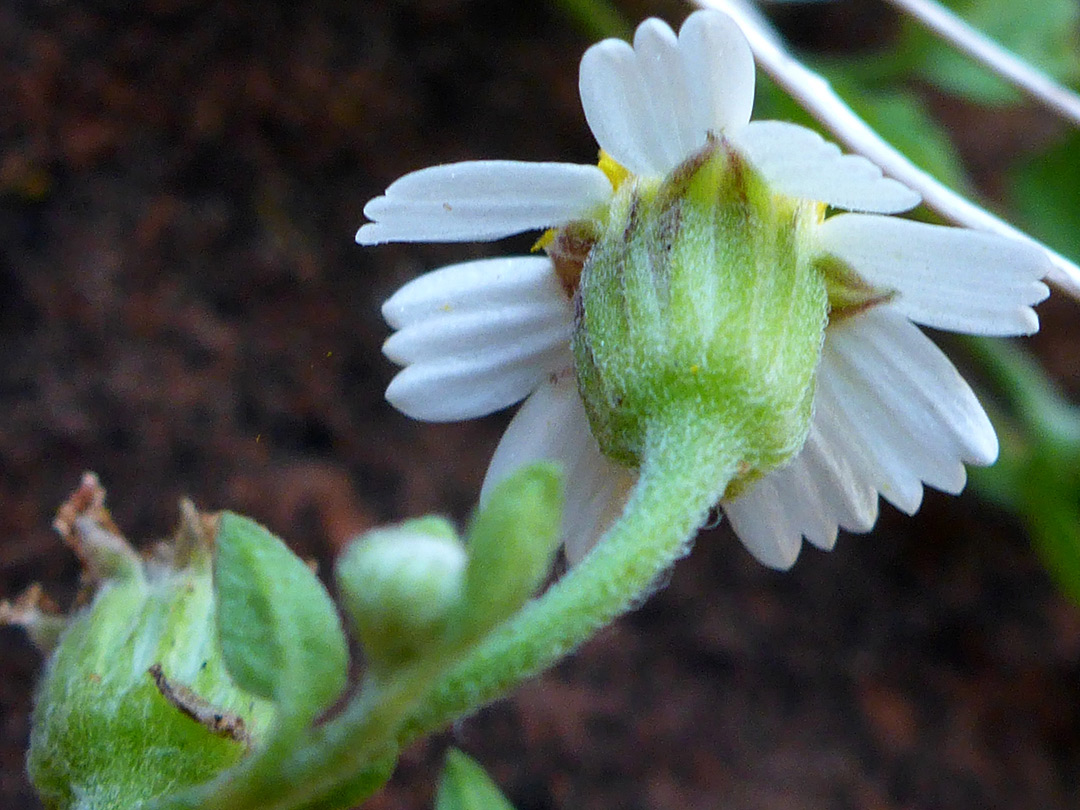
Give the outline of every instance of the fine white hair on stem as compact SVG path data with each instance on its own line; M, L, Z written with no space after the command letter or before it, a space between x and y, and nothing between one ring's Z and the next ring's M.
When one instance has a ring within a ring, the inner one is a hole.
M1080 96L1058 83L1029 63L1002 47L947 9L932 0L885 0L890 4L905 12L960 51L974 59L1038 101L1051 108L1076 126L1080 127Z
M1048 279L1076 298L1080 298L1080 266L949 188L915 165L879 135L844 102L825 79L791 56L766 19L744 0L695 0L698 5L719 10L733 18L743 31L760 66L819 122L849 148L874 162L888 174L920 193L927 206L955 224L1033 243L1046 251L1052 263Z

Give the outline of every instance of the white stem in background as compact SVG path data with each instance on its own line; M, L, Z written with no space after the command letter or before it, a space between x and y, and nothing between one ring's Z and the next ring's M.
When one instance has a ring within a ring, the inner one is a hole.
M1003 47L933 0L885 0L890 4L912 16L937 35L1015 86L1060 114L1076 126L1080 126L1080 95L1059 84L1047 75Z
M1052 264L1049 280L1074 297L1080 298L1080 268L1073 262L945 186L914 164L882 138L839 97L823 77L809 69L789 54L767 20L744 0L694 0L698 5L718 9L733 18L743 31L760 66L815 118L849 148L878 164L886 173L920 193L926 205L954 224L1027 241L1038 245L1047 252Z

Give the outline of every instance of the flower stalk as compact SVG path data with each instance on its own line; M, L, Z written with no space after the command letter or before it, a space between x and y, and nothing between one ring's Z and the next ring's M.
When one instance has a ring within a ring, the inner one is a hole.
M256 756L217 782L152 804L153 810L287 810L320 807L348 807L335 797L347 796L348 802L359 802L382 786L376 772L399 748L498 697L547 668L648 595L672 564L688 552L694 534L737 470L746 450L743 439L718 429L712 416L689 407L670 411L649 426L642 475L624 514L587 558L543 594L480 641L455 655L432 656L389 678L367 683L337 717L291 741L287 757Z
M622 515L590 553L538 599L529 604L441 678L410 714L397 735L402 746L444 725L473 708L490 702L521 682L546 669L650 594L663 574L689 550L695 533L736 473L746 450L742 437L718 428L710 414L699 412L690 405L667 412L663 420L651 422L646 432L641 476Z

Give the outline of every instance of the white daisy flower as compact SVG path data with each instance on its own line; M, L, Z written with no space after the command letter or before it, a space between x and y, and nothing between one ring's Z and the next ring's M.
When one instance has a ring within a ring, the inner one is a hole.
M383 315L396 331L384 345L386 356L405 367L386 390L389 402L409 416L436 422L480 417L525 399L494 453L481 497L516 467L537 459L561 460L568 476L564 534L571 562L583 556L620 512L637 474L605 456L593 435L576 381L570 342L575 327L573 297L591 241L575 244L573 223L602 223L619 186L662 179L711 143L721 142L751 166L776 194L821 204L811 237L815 259L854 271L858 289L882 292L832 310L816 376L813 414L805 443L790 461L721 503L738 536L755 557L771 567L786 568L795 562L803 539L830 550L840 529L865 533L876 521L879 495L910 515L920 506L923 484L956 494L965 486L965 464L990 464L999 450L994 430L973 393L946 357L915 324L983 336L1031 334L1039 327L1032 305L1046 298L1048 261L1043 251L1019 242L972 230L934 226L886 216L915 207L921 198L862 157L844 154L809 129L777 121L751 121L755 72L751 51L739 27L722 12L700 11L690 15L677 35L659 19L640 24L632 44L608 39L588 49L580 65L580 91L586 119L602 150L599 166L490 160L438 166L405 175L367 205L358 243L491 240L533 229L561 228L548 255L480 260L441 268L407 284L384 304ZM825 206L857 212L824 216Z

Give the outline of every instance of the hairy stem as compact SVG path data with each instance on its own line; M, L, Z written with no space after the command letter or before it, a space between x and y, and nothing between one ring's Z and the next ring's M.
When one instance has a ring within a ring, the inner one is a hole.
M622 515L589 556L538 599L527 606L443 676L402 725L397 743L405 744L502 695L512 687L552 665L621 614L631 609L650 593L661 575L688 551L696 531L735 473L742 449L730 436L716 435L723 430L692 413L651 428L641 476Z
M692 412L670 413L667 420L650 427L641 475L624 512L590 555L546 592L447 667L445 660L419 667L378 688L361 691L336 719L291 741L291 754L269 762L257 757L219 782L155 804L154 810L290 810L336 807L338 797L348 796L347 807L381 788L382 780L372 777L368 789L364 774L381 770L389 752L486 704L550 666L648 595L662 574L689 549L694 534L735 473L744 448L720 426Z

